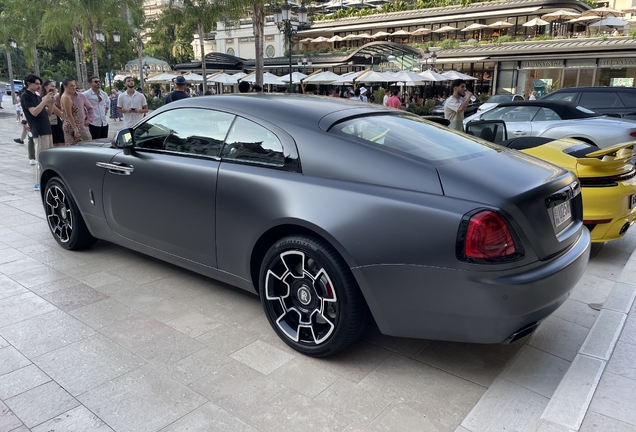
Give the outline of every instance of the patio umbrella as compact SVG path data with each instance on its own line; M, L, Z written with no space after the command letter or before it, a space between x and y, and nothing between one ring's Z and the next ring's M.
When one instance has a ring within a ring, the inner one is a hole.
M371 70L367 70L354 79L355 83L363 82L367 83L372 82L394 82L399 81L394 77L387 74Z
M316 38L311 41L313 43L317 43L328 42L329 40L328 38L321 36L317 38Z
M203 78L202 76L195 73L188 73L183 76L187 79L186 80L193 82L203 82Z
M300 42L313 42L314 39L312 38L306 37L308 38L305 38L299 41Z
M404 30L400 30L395 32L394 32L390 35L393 36L410 36L411 34L412 33Z
M474 23L460 30L463 32L470 31L475 31L480 30L489 26L486 25L477 23Z
M238 80L246 76L247 74L243 72L238 72L234 74L232 74L232 77L236 78Z
M309 75L301 80L301 84L331 84L332 82L340 80L341 76L329 71L324 72L320 71L316 71L315 73Z
M541 15L541 19L550 22L557 20L561 20L577 18L582 15L576 12L563 10L559 10L542 16Z
M633 14L636 13L636 7L629 7L631 8L624 9L623 8L622 13L627 14L625 13L629 13Z
M149 78L145 81L147 82L162 83L171 83L174 78L178 75L176 75L164 73Z
M502 29L508 28L513 26L515 24L510 23L506 21L498 21L496 22L491 24L487 26L488 28L497 29L501 30Z
M403 82L407 85L418 85L423 84L426 80L423 76L411 71L404 70L396 73L394 76L397 81Z
M434 32L437 33L445 33L459 30L455 27L448 26L444 26L438 29L432 31Z
M292 83L295 84L299 84L303 78L305 78L307 75L300 72L293 72L292 75ZM289 81L289 74L285 75L277 78L282 81L286 83L290 82Z
M451 70L446 72L442 74L441 75L446 77L451 80L457 79L470 80L477 80L477 78L455 71Z
M589 25L591 27L600 27L604 26L611 27L622 27L628 24L628 22L624 20L614 17L608 17L596 22Z
M428 28L420 28L410 33L414 36L422 36L428 34L432 32L432 30Z
M337 85L352 84L354 79L363 73L367 71L365 70L361 71L359 71L349 72L341 75L341 78L337 81L332 82L331 84L333 85Z
M364 39L365 37L361 35L355 34L351 34L342 38L342 40L357 40Z
M280 79L280 78L266 71L263 75L263 84L268 85L283 85L288 84ZM251 83L256 83L256 76L254 71L240 79L240 81L245 81Z
M220 73L209 75L207 79L208 83L219 83L223 85L233 85L237 84L239 78L235 77L234 75L230 75L226 73L218 72Z
M522 25L522 26L527 27L542 26L547 25L550 23L539 18L535 18L523 24Z
M334 36L328 39L327 42L338 42L344 40L344 38L337 35L334 35Z
M601 17L601 19L608 17L616 17L622 15L622 12L618 10L612 8L606 7L599 7L601 8L597 8L585 11L582 15L586 16L589 15L597 15Z
M358 35L360 37L366 39L370 39L374 38L373 36L365 32L366 33L362 33Z
M382 31L379 31L372 35L373 38L386 37L391 35L390 33Z
M439 82L444 81L449 81L450 79L441 74L438 73L431 70L427 70L418 74L423 77L425 81Z

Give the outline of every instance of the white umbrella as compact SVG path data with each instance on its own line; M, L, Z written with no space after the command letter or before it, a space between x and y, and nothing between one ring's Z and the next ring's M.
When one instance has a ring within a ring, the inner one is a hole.
M364 39L371 36L368 35L358 34L350 34L342 38L342 40L359 40Z
M374 38L373 36L365 32L366 33L362 33L358 35L360 37L366 39L370 39Z
M603 26L612 27L622 27L628 24L628 22L618 18L614 17L609 17L602 19L602 20L592 24L590 24L590 27L599 27Z
M392 76L388 74L375 71L371 70L367 70L354 79L355 82L363 82L367 83L372 82L392 82L399 81Z
M414 36L417 36L424 35L428 34L432 32L432 30L428 28L420 28L410 33Z
M404 70L398 72L394 75L397 81L400 81L406 83L406 85L413 84L423 84L426 80L423 76L411 71Z
M448 26L444 26L438 29L432 31L434 32L437 33L445 33L458 30L456 27Z
M202 76L195 73L190 73L183 75L186 80L193 82L203 82L203 78Z
M636 7L629 7L631 8L624 9L623 8L622 13L626 14L627 13L632 13L630 14L636 13Z
M623 14L622 13L622 12L618 10L608 7L601 7L597 8L585 11L582 15L597 15L601 17L601 18L610 17L616 17Z
M314 39L309 37L308 37L306 38L305 38L299 41L300 42L304 43L305 42L313 42Z
M550 23L539 18L535 18L521 25L525 27L542 26L547 25Z
M243 72L236 72L238 73L232 74L232 77L236 78L238 80L246 76L247 76L247 74Z
M554 12L541 16L541 19L551 22L551 21L569 19L576 18L582 15L577 12L563 10L559 10Z
M373 38L386 37L391 35L392 34L387 32L381 31L379 31L372 35Z
M488 28L499 29L508 28L513 26L515 24L510 23L506 21L498 21L496 22L491 24L487 26Z
M288 84L283 81L278 77L266 71L263 75L263 84L268 85L283 85ZM245 81L251 83L255 83L256 79L255 72L253 72L240 79L240 81Z
M399 30L399 31L394 32L390 35L393 36L407 36L411 35L411 33L407 31L403 30Z
M600 16L594 15L586 15L588 16L583 16L569 20L568 23L586 22L589 21L600 20L601 18Z
M331 85L337 85L352 84L355 78L362 74L363 73L367 71L365 70L361 71L359 71L349 72L341 75L341 78L337 81L332 82Z
M471 80L477 80L477 78L455 71L451 70L440 75L447 77L445 78L452 80L456 79Z
M312 43L317 43L328 42L329 40L328 38L321 36L320 37L313 39Z
M299 84L303 78L305 78L307 75L300 72L293 72L292 75L292 83L295 84ZM289 83L289 74L277 78L286 83Z
M208 83L219 83L223 85L234 85L238 83L238 78L234 75L230 75L226 73L219 73L215 74L209 75L207 79Z
M461 30L462 32L471 31L475 31L480 30L487 27L486 25L477 23L475 23L466 27Z
M328 39L327 42L335 42L342 41L344 38L340 36L336 35L334 35L334 36Z
M164 83L168 83L172 82L172 80L176 78L177 75L176 75L164 73L149 78L145 81L147 82Z
M324 72L316 71L316 72L306 77L301 80L302 84L329 84L333 82L341 79L341 76L329 71Z
M450 79L442 75L431 70L426 70L428 71L421 72L419 75L423 77L426 81L430 81L437 82L446 81L450 80Z

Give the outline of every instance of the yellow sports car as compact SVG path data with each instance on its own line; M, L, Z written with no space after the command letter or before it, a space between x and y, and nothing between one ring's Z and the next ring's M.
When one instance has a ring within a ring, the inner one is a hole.
M615 240L623 236L636 220L636 171L634 164L636 157L636 141L615 145L602 149L588 143L568 138L558 139L535 137L523 137L508 139L504 121L479 121L467 124L467 132L481 138L539 158L574 172L580 180L582 193L584 224L590 229L592 242L605 242Z

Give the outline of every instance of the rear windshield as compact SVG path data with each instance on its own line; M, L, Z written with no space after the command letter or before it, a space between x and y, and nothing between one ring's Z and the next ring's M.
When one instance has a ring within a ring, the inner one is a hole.
M500 148L485 142L472 139L468 136L439 125L430 123L416 116L398 115L378 115L374 116L359 117L337 123L328 132L381 148L413 159L417 159L432 164L438 164L460 159L466 159L482 156L485 152L500 151Z
M510 95L496 95L491 97L485 102L490 103L499 103L508 102L512 101L512 96Z

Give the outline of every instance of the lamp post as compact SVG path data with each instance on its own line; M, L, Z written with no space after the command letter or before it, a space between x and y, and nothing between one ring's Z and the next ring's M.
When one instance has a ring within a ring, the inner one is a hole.
M305 57L301 58L303 59L298 59L297 64L298 68L304 68L304 71L307 72L307 68L311 67L312 66L312 62Z
M111 56L110 48L105 35L102 30L98 28L95 33L96 40L104 45L107 61L107 73L109 92L112 88L112 79L111 62L110 64ZM120 42L121 35L118 30L114 30L112 34L113 40L115 44Z
M437 60L437 55L434 51L431 55L431 59L432 69L435 69L435 65Z
M423 55L423 57L425 61L425 70L428 70L428 60L431 56L431 54L429 48L427 47L424 52Z
M291 5L286 1L280 6L277 5L274 9L274 21L278 28L284 35L288 43L289 53L289 93L293 93L292 60L293 43L292 39L293 35L297 33L299 25L301 26L307 22L307 8L302 4L298 11L298 27L294 28L292 24L291 15Z
M7 66L11 91L12 99L15 99L16 95L15 91L14 82L13 70L11 56L11 51L17 48L17 43L13 40L9 40L9 46L5 45L6 54L7 60Z

